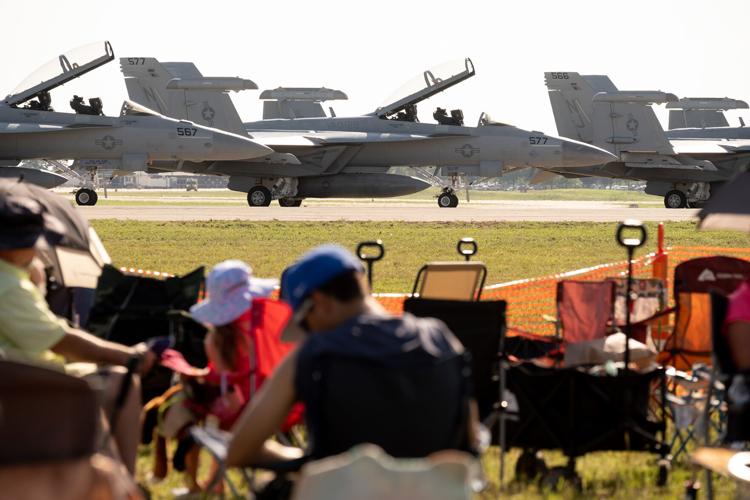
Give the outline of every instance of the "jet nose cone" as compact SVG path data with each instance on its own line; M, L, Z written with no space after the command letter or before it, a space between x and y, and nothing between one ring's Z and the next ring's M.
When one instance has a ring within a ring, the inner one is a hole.
M268 156L274 152L274 150L249 138L235 134L218 132L214 132L213 141L214 160L246 160Z
M587 167L605 164L618 159L617 156L601 148L588 144L575 141L563 141L562 146L562 158L564 167Z

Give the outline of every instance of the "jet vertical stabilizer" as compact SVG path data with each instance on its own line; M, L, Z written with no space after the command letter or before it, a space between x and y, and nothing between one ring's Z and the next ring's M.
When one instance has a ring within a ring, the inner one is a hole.
M678 100L675 95L657 91L619 91L615 92L600 92L593 97L593 144L617 154L622 152L637 153L652 153L672 155L674 151L650 104L672 102Z
M126 57L120 59L121 67L130 99L158 111L162 114L178 119L185 119L203 125L227 131L245 136L247 133L232 101L228 94L230 90L236 91L258 88L252 81L233 77L203 77L193 63L185 62L160 63L156 58L144 58Z
M589 143L593 143L593 132L592 125L593 107L592 102L594 95L600 92L613 92L618 90L606 75L588 75L584 76L574 72L545 72L545 80L559 136L570 138Z

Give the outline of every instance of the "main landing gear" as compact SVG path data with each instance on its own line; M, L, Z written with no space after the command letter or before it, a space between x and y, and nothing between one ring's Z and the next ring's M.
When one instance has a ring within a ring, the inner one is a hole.
M270 206L272 199L272 195L270 190L264 186L255 186L249 190L247 197L248 204L252 207L265 207Z
M687 208L688 204L686 195L683 191L677 190L670 190L664 197L664 204L666 208L674 209L683 208Z
M88 188L81 188L75 192L75 200L77 205L82 206L95 206L98 200L98 196L96 192L92 189Z
M452 188L446 187L438 197L437 200L439 208L454 208L458 206L459 200L455 192Z

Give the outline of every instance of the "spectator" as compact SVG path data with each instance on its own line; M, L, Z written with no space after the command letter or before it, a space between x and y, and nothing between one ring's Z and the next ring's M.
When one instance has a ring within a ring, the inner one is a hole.
M729 307L725 321L725 328L732 357L736 366L739 371L746 371L750 370L750 281L744 281L730 297Z
M220 428L229 430L250 397L251 353L254 349L250 337L252 299L269 296L279 282L277 280L252 277L252 269L240 260L227 260L216 265L209 273L206 280L207 299L193 306L191 312L193 318L209 327L204 343L208 364L205 369L197 370L194 376L182 376L185 400L171 407L166 414L162 431L165 437L177 437L180 443L175 454L175 462L181 465L184 459L188 492L196 492L202 489L197 480L200 450L186 432L186 428L207 417L216 419ZM183 398L177 394L172 397Z
M31 281L29 271L36 254L37 245L58 243L65 230L59 221L47 213L37 201L25 197L7 196L0 198L0 348L8 357L28 362L61 362L60 356L68 361L82 361L119 366L130 366L144 374L154 362L154 356L144 344L133 347L128 347L102 340L71 326L64 320L56 317L49 309L43 295ZM119 457L132 474L135 470L135 464L140 425L139 419L140 407L139 383L135 379L118 413L119 418L112 431ZM115 368L102 370L92 376L104 379L105 391L104 409L109 416L115 414L115 402L127 371Z
M347 251L337 246L321 246L307 253L297 262L285 270L282 276L282 299L291 304L294 314L281 339L287 341L302 341L297 349L287 356L241 416L234 428L234 436L229 446L227 461L229 466L247 465L259 461L278 461L301 457L302 450L283 446L269 439L281 425L288 411L296 401L307 403L311 396L307 382L310 378L309 367L316 357L328 354L345 354L374 361L409 362L419 359L434 364L461 354L464 349L442 322L430 319L419 319L408 314L401 318L388 315L371 296L361 263ZM398 438L408 441L414 436L425 437L423 428L385 429L386 432L399 432ZM476 408L472 405L467 433L472 444L476 444L477 426ZM309 406L306 416L309 423L313 417ZM310 440L314 442L320 438L311 434ZM426 436L426 439L439 439L443 437ZM443 415L435 414L434 418L439 420Z

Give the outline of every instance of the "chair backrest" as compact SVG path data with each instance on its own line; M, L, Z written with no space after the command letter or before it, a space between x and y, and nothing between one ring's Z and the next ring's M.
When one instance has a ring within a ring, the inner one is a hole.
M475 302L435 300L420 298L408 298L404 303L404 311L420 317L431 317L439 319L445 323L471 355L472 377L472 392L479 406L480 418L484 419L492 410L493 406L499 399L497 384L493 382L493 377L498 371L499 354L504 350L503 342L506 328L506 301L485 301Z
M605 337L609 332L613 324L615 295L615 283L611 281L584 281L564 280L557 283L557 311L562 340L567 343L587 341Z
M680 370L690 369L693 364L699 362L710 363L712 348L711 329L712 321L712 301L709 292L714 292L729 295L744 281L750 277L750 262L738 258L723 256L716 256L688 260L675 267L674 280L674 296L676 307L675 325L672 333L665 343L663 350L659 358L660 363L671 365Z
M292 500L342 500L356 498L360 500L468 500L473 498L470 483L473 457L468 454L452 451L436 453L425 459L394 459L375 446L362 445L346 453L307 464L302 470L301 476L295 483Z
M725 295L715 292L710 293L711 305L711 337L712 341L714 366L722 376L727 377L735 374L737 370L731 356L731 354L724 330L724 321L728 312L729 300Z
M311 386L309 397L304 400L312 458L320 458L338 454L362 443L376 444L393 457L423 457L440 450L451 449L468 450L467 433L470 370L466 358L460 355L441 361L432 360L389 363L339 355L323 355L313 359L310 372L305 374Z
M188 310L199 298L203 284L204 268L199 268L181 277L173 277L162 279L126 274L111 266L104 266L97 287L93 306L90 313L87 329L99 337L127 345L134 345L153 337L165 335L169 328L169 310Z
M486 267L483 263L476 261L466 262L434 262L426 264L419 270L412 291L412 295L428 299L473 301L479 300L486 277L487 271Z
M94 453L97 449L99 433L99 403L97 394L86 381L52 369L10 361L0 361L0 444L0 465L13 465L74 459L86 457Z
M631 322L635 323L653 316L667 307L668 299L667 288L663 280L657 279L644 279L634 278L632 281L632 287L635 297L631 312ZM625 324L626 318L626 306L627 278L620 277L606 278L606 281L615 282L615 293L614 320L617 325L621 325Z

